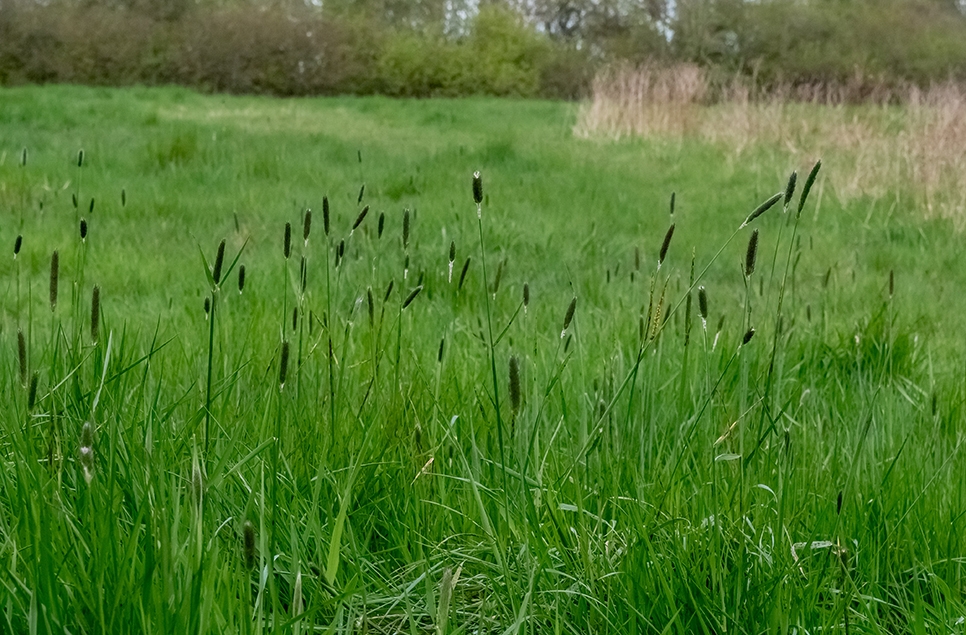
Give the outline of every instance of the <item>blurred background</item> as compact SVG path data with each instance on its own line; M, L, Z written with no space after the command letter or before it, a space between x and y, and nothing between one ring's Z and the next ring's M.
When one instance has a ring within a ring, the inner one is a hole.
M62 82L112 86L177 84L204 91L280 95L378 94L417 97L481 94L575 100L592 95L594 78L618 68L650 67L699 69L701 84L695 98L711 102L732 94L737 86L749 92L778 90L797 99L843 102L905 100L911 88L966 79L966 0L191 0L0 0L0 85Z

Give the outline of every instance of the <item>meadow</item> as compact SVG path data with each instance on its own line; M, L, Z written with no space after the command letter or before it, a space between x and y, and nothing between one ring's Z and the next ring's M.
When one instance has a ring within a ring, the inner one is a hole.
M666 126L647 134L607 134L587 128L585 105L529 100L340 98L304 99L204 96L181 89L108 89L50 86L0 90L0 295L0 388L0 623L7 632L421 633L961 632L964 624L966 469L961 451L966 393L959 192L946 175L921 190L914 173L860 171L855 156L828 141L843 129L821 123L862 120L882 140L902 136L911 107L793 105L773 122L803 122L793 140L762 134L740 138L734 114L712 135Z

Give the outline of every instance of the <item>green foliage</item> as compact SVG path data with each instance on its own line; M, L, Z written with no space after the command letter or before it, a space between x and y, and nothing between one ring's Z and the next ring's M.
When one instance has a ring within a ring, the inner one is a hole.
M753 75L766 87L781 83L827 85L851 89L853 99L862 99L877 87L891 87L906 82L922 85L949 79L966 79L961 61L966 55L966 16L940 3L921 0L858 1L854 2L774 0L752 3L735 0L692 0L682 3L673 43L678 55L691 60Z
M384 91L389 95L411 97L439 96L443 95L454 96L475 92L471 69L473 62L472 53L464 46L440 36L422 35L412 32L400 32L389 37L379 60L379 74L382 78Z
M545 101L205 97L180 89L28 88L0 91L0 246L24 235L23 250L0 265L0 450L0 577L3 632L162 633L371 632L620 632L829 631L949 630L963 614L964 493L963 272L952 263L961 239L946 222L923 222L912 208L872 215L868 199L843 207L827 192L826 162L800 216L775 206L736 232L755 206L811 167L762 150L735 162L715 146L692 140L604 143L573 138L573 107ZM47 269L53 249L60 253L61 299L54 312L47 306ZM691 279L709 293L707 328L685 308ZM662 267L657 265L670 191L676 192L675 231ZM750 230L760 231L758 264L749 281L741 269ZM102 289L99 339L90 337L90 287ZM34 397L19 371L18 330L24 334L26 376L39 378ZM86 242L79 241L76 222L96 198ZM480 218L470 184L476 169L482 170ZM300 231L306 206L315 213L307 242ZM236 290L234 274L243 263L248 276L243 294ZM282 250L285 223L294 228L289 259ZM573 297L580 298L563 339L560 332ZM220 284L214 274L222 239L226 244ZM457 274L467 256L473 259L462 288ZM510 357L520 384L510 392ZM457 275L448 276L452 244Z
M468 44L473 56L471 75L485 88L479 92L499 95L532 96L537 94L539 89L540 69L551 52L548 43L522 22L521 18L513 12L494 4L484 6L475 18Z

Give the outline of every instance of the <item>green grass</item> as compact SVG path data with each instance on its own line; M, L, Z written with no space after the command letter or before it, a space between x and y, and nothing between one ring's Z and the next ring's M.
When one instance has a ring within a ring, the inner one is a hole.
M872 215L873 198L837 206L825 176L849 167L826 162L798 223L778 205L728 241L747 215L799 169L799 190L811 165L782 164L780 149L763 148L739 160L699 140L587 141L573 138L574 106L537 101L340 99L288 100L201 96L180 90L49 87L0 91L0 245L24 235L22 252L3 266L0 470L0 623L10 632L310 632L500 633L955 631L963 614L964 410L961 238L947 221L924 221L916 208ZM706 335L692 306L689 345L684 345L692 250L711 304ZM675 231L665 263L656 268L671 192L676 192ZM60 254L60 295L54 312L48 306L48 267L55 248ZM754 227L761 239L755 273L744 281L745 245ZM85 421L93 423L93 462L88 483L80 451ZM90 339L90 292L101 288L100 338ZM519 359L521 405L511 408L509 357ZM227 244L220 289L208 268L223 237ZM26 335L28 388L20 384L17 329ZM482 223L471 196L472 171L483 174ZM282 258L284 223L293 225L292 257ZM401 240L404 208L413 209L408 249ZM331 234L323 233L322 196L331 202ZM313 209L311 237L302 242L302 211ZM560 336L571 298L578 298L573 324ZM254 525L255 553L243 544L246 520ZM284 341L289 351L284 387L279 386ZM239 264L247 268L244 294L235 287ZM76 227L85 216L91 232L82 245ZM450 241L457 245L452 281L448 279ZM36 373L39 389L29 407L29 378ZM461 290L457 284L465 258L473 258ZM350 228L365 204L371 209L355 232ZM308 271L304 294L299 283L301 257Z

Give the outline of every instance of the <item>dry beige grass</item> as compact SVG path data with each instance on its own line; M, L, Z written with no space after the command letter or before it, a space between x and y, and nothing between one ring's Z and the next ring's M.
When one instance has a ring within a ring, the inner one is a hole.
M634 68L623 66L607 70L595 77L593 84L593 101L582 113L577 123L576 132L579 136L603 134L618 138L629 135L643 136L692 133L700 123L700 105L707 95L708 83L703 71L695 65L679 65L671 67L649 66Z
M673 139L688 136L719 145L734 159L787 156L791 164L803 164L820 156L840 169L828 171L832 194L843 204L861 197L892 199L905 205L913 201L926 217L950 218L959 229L966 229L966 192L961 186L966 169L966 89L954 84L937 85L925 90L912 87L901 93L883 93L875 103L859 106L844 105L835 99L834 91L815 87L809 91L778 91L762 97L737 83L722 91L716 103L707 103L710 88L702 70L692 66L660 68L652 66L634 69L615 68L599 76L594 83L593 100L582 108L574 131L578 136L619 138L629 136Z

